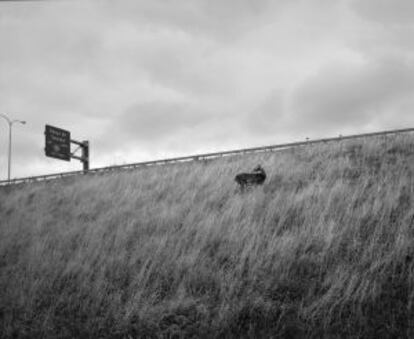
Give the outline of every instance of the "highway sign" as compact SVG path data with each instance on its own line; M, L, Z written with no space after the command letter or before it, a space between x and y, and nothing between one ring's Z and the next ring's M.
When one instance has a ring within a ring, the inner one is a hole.
M50 125L46 125L45 130L45 152L46 156L63 160L70 161L71 157L70 146L71 141L70 136L70 132Z

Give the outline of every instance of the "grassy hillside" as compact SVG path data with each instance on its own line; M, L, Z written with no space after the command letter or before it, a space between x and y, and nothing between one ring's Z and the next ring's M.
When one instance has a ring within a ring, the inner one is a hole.
M6 189L0 187L0 337L54 338L89 337L128 338L157 337L264 337L295 338L307 337L414 338L414 183L414 136L409 135L311 146L275 153L266 153L202 162L149 168L126 173L78 178ZM265 185L243 194L237 192L233 178L240 171L250 170L260 162L269 175Z

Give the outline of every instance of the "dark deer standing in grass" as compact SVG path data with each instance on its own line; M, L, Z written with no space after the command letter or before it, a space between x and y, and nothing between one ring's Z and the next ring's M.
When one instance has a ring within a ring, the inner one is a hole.
M241 173L236 175L235 180L240 187L240 188L242 192L247 188L254 185L259 185L263 184L266 178L266 174L263 168L259 165L250 173Z

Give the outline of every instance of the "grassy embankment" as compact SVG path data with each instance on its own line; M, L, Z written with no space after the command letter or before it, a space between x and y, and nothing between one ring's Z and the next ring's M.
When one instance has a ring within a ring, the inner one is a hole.
M101 337L271 337L414 337L414 210L413 206L414 136L400 136L314 146L277 153L266 153L199 163L150 168L122 174L86 177L0 190L0 338ZM242 194L236 193L233 178L237 172L253 168L258 162L268 171L268 178L264 186Z

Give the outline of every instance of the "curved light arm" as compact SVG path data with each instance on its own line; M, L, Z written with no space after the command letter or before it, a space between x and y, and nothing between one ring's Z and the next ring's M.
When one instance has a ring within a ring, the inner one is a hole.
M11 124L15 123L26 124L26 121L20 120L14 120L10 122L12 123Z
M0 117L4 118L6 120L9 125L13 124L12 123L12 122L8 116L4 114L0 113Z
M7 122L9 125L10 126L15 123L26 124L26 121L15 119L16 120L11 120L7 115L0 113L0 117L4 118Z

